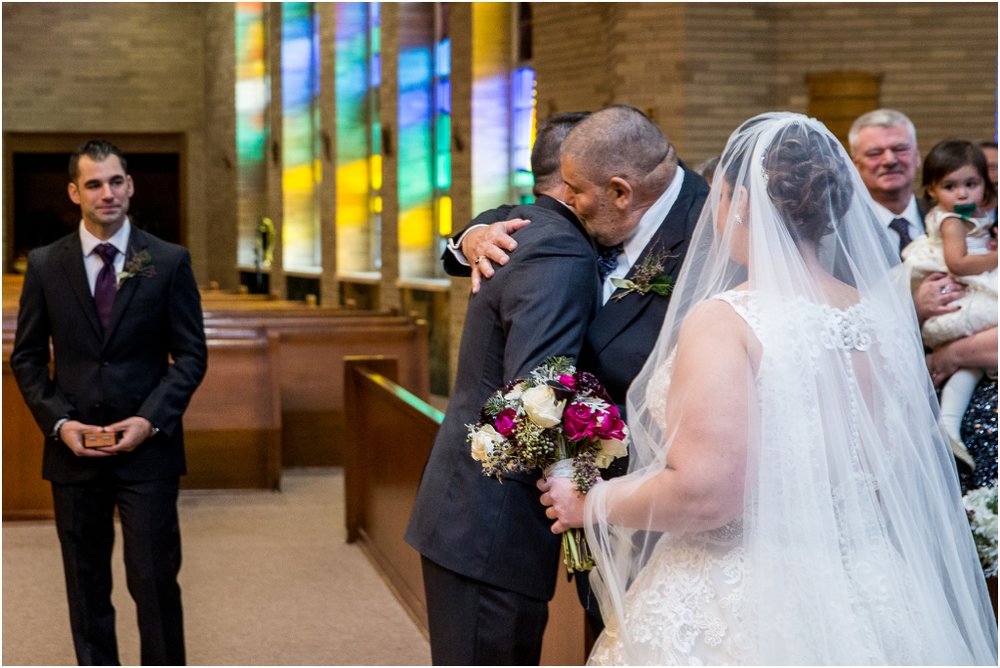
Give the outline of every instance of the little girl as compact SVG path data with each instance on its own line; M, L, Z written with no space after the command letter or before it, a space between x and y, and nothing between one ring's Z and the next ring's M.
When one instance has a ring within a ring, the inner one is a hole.
M961 307L957 311L928 318L922 326L923 343L930 348L998 325L997 272L998 260L995 242L991 242L992 218L984 208L994 197L994 188L989 178L984 154L978 146L963 140L945 140L933 147L923 163L922 182L927 198L937 205L925 215L926 235L919 237L903 251L904 262L915 285L931 272L948 272L966 286L966 296L953 303ZM985 370L968 368L957 371L946 383L941 392L941 422L947 433L956 457L974 469L975 465L960 436L961 420L974 390Z

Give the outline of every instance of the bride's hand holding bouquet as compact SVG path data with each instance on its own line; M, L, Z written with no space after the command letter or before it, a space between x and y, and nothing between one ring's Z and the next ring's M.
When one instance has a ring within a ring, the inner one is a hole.
M542 493L540 500L546 508L546 516L554 520L552 527L553 533L563 533L572 529L577 529L583 527L583 511L586 497L577 488L573 481L567 478L550 477L541 479L535 484ZM599 480L595 485L604 481Z
M557 488L567 497L566 508L547 509L547 517L559 519L552 529L554 533L563 533L564 562L569 573L590 570L594 564L582 532L583 495L601 480L599 470L607 467L612 460L627 454L628 430L615 405L597 378L586 372L578 372L568 357L555 357L547 360L531 372L529 378L513 380L491 396L483 407L478 424L467 425L472 458L480 462L484 475L503 479L505 473L541 470L543 476L537 486L547 493ZM574 498L577 505L574 518L577 523L570 525L568 511ZM549 506L552 498L543 494L542 503Z

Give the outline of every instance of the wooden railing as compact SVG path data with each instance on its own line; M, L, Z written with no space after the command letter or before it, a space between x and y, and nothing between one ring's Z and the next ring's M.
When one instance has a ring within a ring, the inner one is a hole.
M405 542L403 536L423 470L444 414L394 382L395 362L389 359L356 357L344 360L345 412L347 417L349 446L345 454L345 516L348 541L359 543L416 623L426 635L427 617L419 554ZM560 575L555 597L550 604L549 622L543 644L542 665L582 665L585 660L584 616L573 584Z

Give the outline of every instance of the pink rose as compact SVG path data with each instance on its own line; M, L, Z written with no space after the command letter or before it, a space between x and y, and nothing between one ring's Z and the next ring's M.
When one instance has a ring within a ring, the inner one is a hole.
M576 390L576 384L575 377L571 374L563 374L558 377L558 382L570 390Z
M515 431L515 424L516 410L509 408L500 412L494 420L494 427L499 434L506 438Z
M573 441L577 441L586 438L593 438L595 435L595 428L597 425L593 410L584 404L575 402L568 405L564 411L563 416L563 427L566 437Z

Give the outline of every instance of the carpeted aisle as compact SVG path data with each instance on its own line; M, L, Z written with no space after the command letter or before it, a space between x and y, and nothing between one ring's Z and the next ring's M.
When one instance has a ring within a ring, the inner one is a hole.
M429 665L429 646L358 547L344 543L343 512L343 475L341 469L286 469L281 493L182 493L180 506L184 561L180 578L184 597L188 663L194 665ZM58 544L51 522L4 522L3 527L3 655L3 665L74 665L75 661L69 629ZM118 612L119 644L123 664L137 664L139 655L134 608L125 587L119 534L116 548L114 601Z

